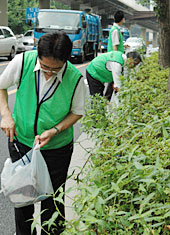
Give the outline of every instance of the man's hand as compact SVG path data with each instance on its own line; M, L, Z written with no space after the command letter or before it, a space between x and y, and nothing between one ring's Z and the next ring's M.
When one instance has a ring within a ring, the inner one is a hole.
M14 134L17 135L16 130L15 124L11 114L10 112L4 116L2 116L1 122L0 126L2 130L3 130L7 137L10 137L10 142L13 142Z
M44 131L41 135L37 135L35 138L35 145L39 140L40 148L41 148L47 144L48 144L48 143L51 139L52 138L55 136L56 132L56 131L53 127L52 129Z
M72 114L74 113L69 113L67 117L66 115L66 118L59 123L57 125L57 130L58 128L59 132L61 132L74 125L82 116L83 115ZM57 133L55 128L51 128L51 129L44 131L41 135L37 135L35 138L35 145L39 140L40 146L40 148L46 145L56 134Z
M125 46L124 44L124 48L130 48L130 46L126 44Z
M119 92L119 88L118 87L114 87L114 83L112 83L112 87L115 93Z

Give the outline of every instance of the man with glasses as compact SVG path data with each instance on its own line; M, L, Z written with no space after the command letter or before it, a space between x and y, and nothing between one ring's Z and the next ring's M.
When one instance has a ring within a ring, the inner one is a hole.
M20 143L18 147L22 155L29 151L33 147L33 143L39 141L42 154L46 162L50 175L53 187L55 193L60 186L65 184L67 173L73 150L73 125L81 118L84 113L85 93L86 91L84 82L81 74L68 60L71 54L72 48L72 42L66 34L61 32L57 32L50 34L46 34L41 37L38 43L38 50L26 52L23 54L19 54L9 63L0 78L0 100L1 128L9 139L9 150L11 158L13 162L20 158L14 147L17 142L14 136L16 135ZM34 209L34 205L15 209L16 235L31 235L31 222L29 219L33 218ZM41 211L45 210L41 216L41 222L48 221L56 210L52 197L41 202ZM64 229L63 225L60 221L64 222L64 206L56 201L59 210L62 216L58 216L55 222L56 226L51 226L50 232L47 225L43 228L51 234L60 234ZM7 102L7 89L13 85L17 85L16 99L13 113L12 115ZM47 233L41 230L42 235Z

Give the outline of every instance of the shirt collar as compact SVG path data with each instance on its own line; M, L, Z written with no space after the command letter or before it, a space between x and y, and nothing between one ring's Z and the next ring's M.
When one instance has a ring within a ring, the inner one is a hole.
M64 63L64 64L60 71L58 72L57 77L60 82L62 82L62 76L66 66L66 63ZM37 62L34 68L33 72L35 72L39 70L40 70L41 67L40 64L38 57L37 58ZM55 76L56 78L56 75Z
M114 23L114 27L115 26L120 29L120 26L116 23Z

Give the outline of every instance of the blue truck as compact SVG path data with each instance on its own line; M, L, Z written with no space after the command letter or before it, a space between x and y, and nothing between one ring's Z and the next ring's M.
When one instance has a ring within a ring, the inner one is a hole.
M105 28L103 29L102 30L102 36L101 41L100 50L102 53L107 52L107 46L108 42L109 32L111 28Z
M101 31L101 21L99 16L94 14L88 14L83 11L70 10L52 9L40 9L36 17L34 28L34 42L36 46L40 37L45 33L53 32L57 30L61 30L65 32L69 37L73 43L73 47L71 57L73 58L77 58L78 62L81 63L86 59L92 60L97 54L98 50L100 49Z

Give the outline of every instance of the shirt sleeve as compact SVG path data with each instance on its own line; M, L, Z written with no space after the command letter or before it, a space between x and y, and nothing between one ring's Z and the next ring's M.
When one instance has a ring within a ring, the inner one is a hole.
M83 115L85 110L85 101L87 97L87 86L85 85L84 78L81 78L74 94L72 103L71 112L74 114L79 115Z
M116 62L109 62L110 70L111 68L113 79L115 89L116 87L120 89L121 88L121 84L120 77L122 71L122 67L121 64L120 64Z
M19 83L21 72L23 56L23 53L20 54L17 54L12 61L9 62L9 63L3 72L0 76L0 89L8 89L10 87Z
M120 43L119 34L117 29L113 30L113 31L111 35L112 40L112 44L113 46L121 44Z

